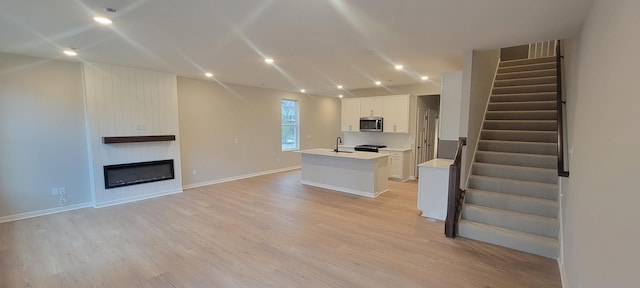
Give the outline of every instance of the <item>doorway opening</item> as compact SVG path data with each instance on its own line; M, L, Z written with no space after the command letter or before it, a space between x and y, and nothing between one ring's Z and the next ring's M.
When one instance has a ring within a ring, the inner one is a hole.
M415 171L416 177L419 177L419 170L417 165L428 161L434 159L437 154L437 145L440 99L439 93L434 95L421 95L417 97L417 106L418 106L416 118L416 141L415 145L416 149L415 156Z

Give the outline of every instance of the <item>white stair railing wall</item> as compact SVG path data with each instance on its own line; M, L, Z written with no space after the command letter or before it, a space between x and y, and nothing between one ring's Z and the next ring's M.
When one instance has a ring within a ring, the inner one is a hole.
M556 50L557 40L553 40L551 41L546 41L529 44L529 59L533 59L540 58L556 56Z

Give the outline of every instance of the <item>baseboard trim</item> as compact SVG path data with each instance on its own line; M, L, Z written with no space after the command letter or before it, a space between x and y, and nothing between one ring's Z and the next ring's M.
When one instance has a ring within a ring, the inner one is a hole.
M564 263L559 257L558 262L559 270L560 274L562 287L570 287L568 284L568 279L567 281L566 273L564 267Z
M153 193L124 198L100 203L97 203L92 206L95 208L102 208L110 206L133 202L153 198L174 194L181 193L183 192L182 188L177 190L164 191L156 193Z
M0 223L8 222L31 218L53 214L63 212L85 208L92 207L92 202L87 202L65 206L47 209L29 212L6 216L0 217Z
M217 184L227 182L244 179L259 176L289 171L299 169L302 167L300 166L290 166L292 167L287 167L279 169L270 170L254 173L231 177L220 179L214 180L185 185L183 187L184 190L200 187Z

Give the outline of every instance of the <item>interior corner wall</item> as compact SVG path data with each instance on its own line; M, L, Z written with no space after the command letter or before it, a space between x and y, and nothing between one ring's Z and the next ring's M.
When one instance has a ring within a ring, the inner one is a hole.
M180 144L176 75L115 65L92 63L84 63L83 68L84 73L89 146L93 186L94 206L99 207L133 201L182 191ZM175 179L107 189L104 184L103 166L108 165L163 160L174 159L174 175ZM114 144L102 144L102 136L143 136L145 135L176 135L176 141L149 142Z
M494 77L500 57L500 49L492 50L474 50L472 53L472 63L470 81L468 118L466 131L467 135L466 157L464 157L463 169L461 185L467 186L465 183L472 164L485 112L490 95Z
M294 168L300 165L300 153L293 151L281 152L281 99L289 99L298 100L300 115L300 137L301 149L318 148L329 148L335 145L336 137L340 136L340 122L341 104L338 98L288 92L272 89L219 83L212 81L178 77L179 109L183 171L183 180L185 187L194 187L267 172Z
M640 24L640 18L636 16L640 8L640 2L635 0L619 0L613 1L595 0L576 42L576 50L571 61L570 67L566 67L568 132L570 155L569 161L570 177L561 181L563 198L562 215L562 266L567 287L585 288L596 287L636 287L640 281L640 274L636 272L640 251L637 246L640 241L640 232L635 221L640 218L638 183L640 156L636 147L640 140L637 126L640 120L637 78L640 61L640 34L636 31Z
M90 202L87 150L85 142L85 128L82 75L80 63L38 58L5 53L0 53L0 218L10 218L19 214L34 213L45 210L61 208L60 197L51 195L51 188L65 187L66 207Z

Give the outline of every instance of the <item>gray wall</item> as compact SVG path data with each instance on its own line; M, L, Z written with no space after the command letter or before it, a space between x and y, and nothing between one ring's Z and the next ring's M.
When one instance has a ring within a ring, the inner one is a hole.
M214 81L178 77L179 128L181 135L181 152L183 175L183 186L190 187L218 180L291 167L300 166L300 155L296 152L281 152L280 103L281 99L294 99L299 101L300 109L300 140L302 149L322 147L329 148L335 145L335 138L340 135L340 102L338 98L300 94L270 89L236 85L221 85ZM193 169L197 172L194 176Z
M472 163L480 132L487 104L491 91L491 87L500 55L500 49L486 50L482 51L478 50L473 50L472 61L468 120L466 156L463 163L464 169L462 169L465 173L461 175L461 185L466 186L466 179Z
M638 131L640 101L637 77L640 66L640 58L637 53L640 49L640 18L636 15L640 8L640 1L632 0L604 1L596 0L575 43L571 43L565 52L567 68L568 134L572 153L570 159L571 176L561 182L563 199L562 212L562 241L565 278L568 287L636 287L640 281L638 270L640 231L636 222L640 217L638 185L640 154L636 149L640 139Z
M0 53L0 217L60 207L59 198L51 196L51 187L66 187L66 206L90 202L88 159L84 116L83 87L80 63L42 59L12 54Z

